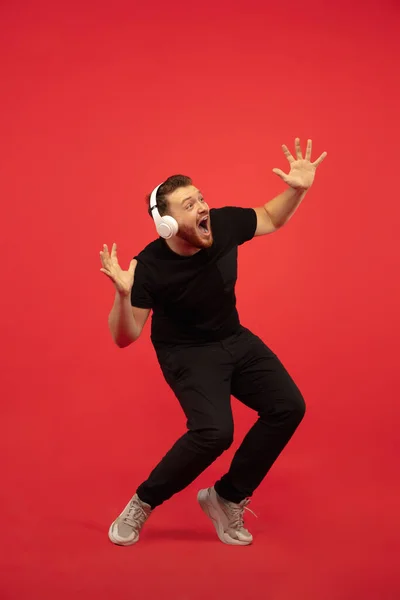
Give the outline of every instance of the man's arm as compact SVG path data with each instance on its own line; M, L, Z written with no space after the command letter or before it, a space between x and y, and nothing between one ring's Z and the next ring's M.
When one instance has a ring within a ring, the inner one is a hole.
M150 309L145 309L131 306L130 296L122 294L116 291L114 303L109 315L108 322L110 331L113 339L118 347L123 348L128 346L138 339L150 313Z
M113 306L109 314L108 323L111 334L114 341L122 349L138 339L150 312L150 308L139 308L132 305L131 300L137 264L137 260L132 258L128 271L123 271L119 264L117 254L117 246L114 242L110 253L106 244L103 245L103 250L99 252L102 265L101 271L113 282L116 292Z
M312 141L308 139L305 158L303 159L300 145L300 141L297 137L295 142L296 156L296 160L285 145L281 146L285 155L290 165L290 171L288 175L279 169L274 168L273 172L279 176L285 183L289 185L289 189L280 194L262 206L254 209L257 216L256 236L272 233L287 223L293 215L304 198L314 180L316 167L323 161L327 154L324 151L317 160L311 163L311 157Z
M298 190L290 188L268 202L263 206L254 209L257 216L257 224L255 236L259 236L273 233L288 222L295 212L306 194L306 190Z

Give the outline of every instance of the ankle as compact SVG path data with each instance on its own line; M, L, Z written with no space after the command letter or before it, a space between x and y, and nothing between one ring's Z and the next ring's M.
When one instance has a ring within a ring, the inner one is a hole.
M138 500L140 503L141 504L147 507L152 511L153 509L149 502L144 501L136 492L136 496Z
M233 500L227 499L228 498L222 496L216 491L217 498L222 502L224 503L233 504L238 506L246 499L244 498L240 501Z

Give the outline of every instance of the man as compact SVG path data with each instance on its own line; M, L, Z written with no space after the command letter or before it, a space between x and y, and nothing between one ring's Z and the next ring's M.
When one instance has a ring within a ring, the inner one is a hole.
M187 432L178 440L141 485L120 515L109 528L109 539L117 545L131 545L138 541L141 528L153 510L188 485L231 445L233 438L233 424L230 400L231 395L258 413L258 418L242 442L233 459L229 471L211 487L198 493L198 502L215 527L219 539L226 544L249 545L253 537L244 526L244 512L252 496L296 430L305 412L304 400L296 385L277 357L257 336L241 325L236 308L237 247L254 237L275 232L291 218L313 182L316 168L326 156L325 152L312 164L311 159L312 141L308 140L304 159L299 139L295 140L296 158L283 146L290 168L289 174L272 169L290 188L264 205L253 208L227 207L210 210L199 189L186 176L172 176L155 189L149 198L149 210L161 235L132 260L126 272L118 265L116 244L109 254L106 244L101 252L102 272L112 280L116 288L115 301L109 316L109 327L115 343L124 348L138 339L152 309L151 338L163 375L179 401L187 419Z

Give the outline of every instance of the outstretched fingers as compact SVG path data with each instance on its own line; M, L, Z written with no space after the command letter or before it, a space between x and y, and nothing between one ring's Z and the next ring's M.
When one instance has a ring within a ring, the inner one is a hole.
M136 259L132 259L130 263L129 268L128 270L133 274L135 271L137 263L137 261Z
M311 160L312 146L312 140L310 139L308 139L307 143L305 159L309 161Z
M323 152L317 160L312 163L313 166L316 167L320 164L321 164L323 160L324 160L327 155L327 152Z
M301 139L297 138L295 140L295 147L297 159L300 160L303 158L301 149L300 140Z
M282 147L284 153L286 157L290 164L294 162L295 160L294 158L290 152L287 146L283 144Z
M111 265L111 260L107 244L103 244L103 249L104 250L100 251L100 257L102 264L105 269L109 269Z
M272 171L277 175L286 183L287 183L288 179L287 175L280 169L276 168L273 168Z
M111 279L113 280L114 279L112 275L109 270L105 268L102 268L99 270Z

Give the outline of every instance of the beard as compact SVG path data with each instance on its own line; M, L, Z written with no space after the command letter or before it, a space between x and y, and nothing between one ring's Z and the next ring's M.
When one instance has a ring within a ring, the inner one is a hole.
M211 228L211 224L209 224L209 235L204 235L201 230L198 226L191 227L183 226L185 227L180 227L177 236L193 247L200 249L208 248L212 246L213 242L213 237Z

